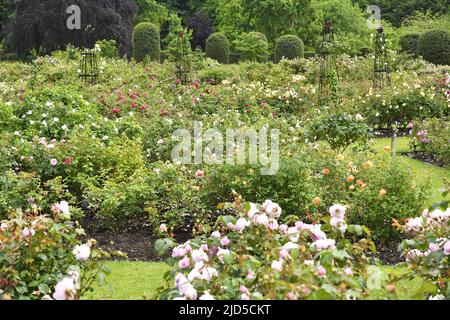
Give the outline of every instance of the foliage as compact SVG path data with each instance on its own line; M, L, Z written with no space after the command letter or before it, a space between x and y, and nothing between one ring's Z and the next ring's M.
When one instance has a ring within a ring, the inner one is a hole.
M2 276L0 280L0 298L6 299L29 300L47 299L70 300L78 299L87 292L92 291L92 286L96 278L102 282L109 269L103 268L103 260L111 255L95 248L95 240L89 240L85 245L79 241L84 235L84 231L79 226L67 221L71 217L67 203L62 202L53 206L53 218L40 214L40 210L33 202L29 202L29 209L23 212L19 210L10 213L10 219L1 222L0 233L0 268Z
M206 44L206 48L205 50L206 54L209 58L214 59L223 64L227 64L229 61L229 56L230 52L229 43L227 38L224 34L220 33L213 33L207 40Z
M447 103L443 98L440 92L437 92L432 86L424 85L419 81L410 81L409 83L405 82L400 86L384 91L381 99L379 94L376 94L371 90L364 99L362 109L367 119L368 124L382 128L391 128L395 125L400 128L406 128L411 121L415 119L425 119L435 117L439 117L445 114L447 107Z
M414 152L422 152L435 157L441 163L446 166L450 166L450 123L448 119L431 119L426 121L414 123L413 125L411 146Z
M298 58L303 58L304 54L304 47L303 43L301 39L294 35L286 35L281 37L276 41L275 50L275 61L278 62L284 58L290 60Z
M395 220L394 225L403 233L410 237L403 241L399 248L403 253L409 266L414 273L420 275L432 283L435 296L429 298L440 300L449 299L450 295L450 289L448 275L450 264L449 258L450 254L449 224L450 214L450 209L447 202L435 203L432 208L425 210L421 216L407 219L403 224ZM444 195L448 193L448 185Z
M449 12L448 3L444 0L419 0L399 2L395 0L380 0L376 3L382 10L383 18L397 27L404 24L410 17L418 13L421 14L428 11L430 15L437 14L444 14ZM364 11L367 7L367 6L372 4L372 2L365 0L354 0L360 6Z
M426 32L422 35L419 41L418 51L421 56L426 60L435 64L450 65L450 32L442 30L434 30Z
M154 25L150 23L141 23L136 26L133 32L133 40L134 56L136 60L140 62L147 58L153 61L160 61L160 52L161 48L160 39L159 29Z
M410 33L404 35L400 37L399 41L399 45L400 45L402 51L413 55L416 56L418 55L418 51L419 45L420 34L414 33Z
M136 25L143 22L148 22L154 24L160 28L167 19L168 17L168 9L164 6L159 4L154 0L136 0L137 7L138 9L138 13L137 18L134 23Z
M267 39L264 34L256 32L252 32L246 33L240 35L236 41L235 44L236 51L239 55L240 60L244 61L248 61L267 62L269 55L269 45Z
M292 228L287 225L279 225L277 221L282 210L277 204L268 200L262 205L244 203L237 197L234 203L222 205L226 209L231 209L230 214L219 217L213 228L206 227L200 236L177 247L172 239L160 239L154 246L161 254L172 248L172 258L167 259L173 270L166 273L167 286L160 290L159 299L196 300L213 300L286 299L291 300L356 299L361 298L370 290L376 288L382 289L385 282L373 284L373 270L367 271L364 253L374 248L373 243L365 239L353 242L351 234L356 234L362 237L369 236L369 232L365 227L348 225L345 220L345 207L340 205L333 206L330 210L331 216L323 216L310 224L298 220ZM387 296L396 297L387 292ZM345 238L346 231L349 238Z
M114 40L101 40L96 43L100 49L100 55L105 58L109 58L113 59L119 57L118 49L117 48L116 41Z
M15 3L16 12L10 26L11 34L6 43L9 50L16 53L23 58L28 56L30 51L35 50L40 54L47 54L56 50L62 50L70 43L79 47L82 45L79 33L60 27L66 25L67 16L61 13L66 11L66 6L65 2L55 0L51 0L43 2L36 0L20 0ZM103 0L101 5L97 2L82 0L75 0L70 4L77 5L81 8L82 12L88 12L92 15L96 15L96 21L95 30L93 36L94 39L112 39L116 40L119 50L121 56L126 55L131 58L132 52L131 38L132 30L132 23L136 10L136 6L134 1L130 0L116 1L108 0ZM27 20L27 24L22 22Z
M212 20L206 15L202 12L195 12L193 16L189 17L187 21L187 25L188 29L192 30L192 36L191 45L194 49L198 47L205 51L206 43L208 38L215 30Z
M369 137L369 127L364 123L361 115L353 116L343 113L340 113L322 117L312 124L309 128L309 136L311 141L325 141L335 150L343 151L356 142L367 143Z

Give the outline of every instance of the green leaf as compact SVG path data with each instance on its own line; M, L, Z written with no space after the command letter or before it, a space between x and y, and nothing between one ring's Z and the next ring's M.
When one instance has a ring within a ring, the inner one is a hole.
M161 256L165 254L167 250L171 249L174 245L174 244L173 240L169 239L161 239L155 242L155 249L159 256Z
M340 260L351 259L351 256L344 250L335 250L337 251L333 251L332 253L334 257Z
M229 254L225 255L223 257L224 264L229 265L233 264L235 259L234 259L233 255Z
M44 294L49 294L51 291L48 285L44 283L41 283L38 287L39 291Z
M388 276L382 271L382 269L376 266L369 266L367 272L368 273L367 284L368 289L373 290L382 289L383 285L383 283L387 281L388 280Z

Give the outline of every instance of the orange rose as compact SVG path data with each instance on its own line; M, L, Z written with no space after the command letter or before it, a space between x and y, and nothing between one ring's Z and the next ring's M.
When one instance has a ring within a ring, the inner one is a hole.
M347 178L347 182L350 183L354 181L355 177L352 175L351 175Z
M323 175L327 176L331 173L330 169L327 168L322 171Z
M381 196L385 196L387 193L388 192L384 189L382 189L379 191L379 195Z
M312 202L314 206L318 206L317 207L321 205L322 201L319 197L315 197Z

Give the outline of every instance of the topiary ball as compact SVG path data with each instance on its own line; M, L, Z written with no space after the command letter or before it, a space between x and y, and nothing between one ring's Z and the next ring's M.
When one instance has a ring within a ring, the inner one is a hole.
M161 54L160 33L159 29L152 23L145 22L137 25L133 32L133 43L134 55L135 59L139 62L143 61L148 56L151 60L159 62Z
M281 37L276 41L275 50L275 61L277 62L281 61L284 57L285 59L292 60L298 58L304 58L304 45L301 39L294 35L286 35Z
M227 38L224 34L220 33L214 33L206 40L206 49L205 47L206 56L219 62L225 64L229 63L229 57L230 53L229 42Z

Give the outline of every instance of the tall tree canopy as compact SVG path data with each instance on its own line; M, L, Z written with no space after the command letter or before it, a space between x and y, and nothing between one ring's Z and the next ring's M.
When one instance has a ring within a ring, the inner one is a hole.
M0 41L1 43L5 35L6 27L7 23L11 16L14 11L14 0L0 0Z
M382 18L397 27L400 26L404 19L418 11L423 12L429 11L434 14L439 13L446 14L450 12L450 0L376 0L353 0L353 2L359 5L364 11L368 5L376 5L380 6Z
M40 53L46 53L63 48L70 43L77 46L82 46L82 30L68 30L66 23L69 16L66 11L69 5L78 5L81 9L81 19L83 27L90 23L96 26L93 36L94 40L107 39L116 39L121 55L132 55L131 37L134 17L136 10L135 0L20 0L16 0L15 7L15 16L10 25L9 31L11 35L6 43L9 50L15 52L24 58L33 48Z

